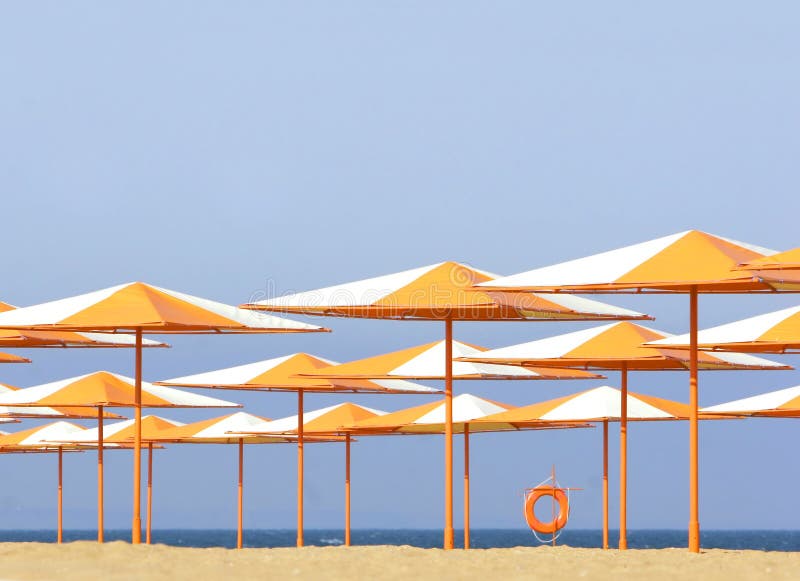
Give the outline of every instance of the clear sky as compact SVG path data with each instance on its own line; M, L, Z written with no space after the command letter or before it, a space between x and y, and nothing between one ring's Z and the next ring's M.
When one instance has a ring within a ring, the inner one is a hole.
M3 2L0 6L0 177L4 246L0 300L23 306L137 279L238 305L266 287L273 292L310 289L451 259L509 274L695 227L779 250L797 246L800 125L800 42L796 2L458 2ZM800 518L800 497L791 493L800 468L792 458L798 427L791 419L706 424L701 431L701 522L704 528L796 528ZM579 487L570 523L579 528L600 526L601 430L476 436L473 440L473 527L523 526L520 490L541 481L555 462L563 483ZM344 361L442 338L441 324L329 320L333 335L173 338L173 349L145 354L145 378L155 380L301 351ZM372 438L355 445L353 463L353 527L439 527L442 521L441 438ZM156 457L156 527L235 527L235 448L171 447ZM631 426L629 527L685 528L688 518L688 428L684 423ZM0 527L55 527L55 456L0 457ZM247 527L269 528L294 526L295 452L292 446L261 446L247 450ZM35 364L3 367L0 380L22 387L103 368L132 375L134 354L128 351L28 351ZM316 445L307 452L307 527L336 527L343 522L343 449ZM797 372L718 372L701 376L702 405L798 384ZM91 527L95 521L95 457L84 453L66 459L66 527ZM456 338L494 347L582 328L588 324L457 324ZM470 383L455 388L516 405L590 388L595 382ZM702 327L795 304L797 297L702 297ZM130 524L130 453L107 454L107 524L124 528ZM607 299L657 316L656 328L685 332L688 298L680 296ZM632 390L686 401L688 377L683 372L633 375ZM277 418L294 412L294 395L244 394L233 398L255 413ZM352 401L389 410L428 401L421 397L354 396ZM616 522L617 457L612 453L612 523ZM308 396L309 409L333 404L343 397ZM209 417L203 410L168 414L185 421ZM455 511L460 522L459 476Z

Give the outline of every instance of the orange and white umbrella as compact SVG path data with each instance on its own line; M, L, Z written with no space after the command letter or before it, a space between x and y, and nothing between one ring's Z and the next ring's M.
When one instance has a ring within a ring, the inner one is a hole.
M337 365L337 362L305 353L296 353L283 357L157 382L161 385L261 391L296 391L298 395L297 416L304 416L304 393L309 392L317 393L354 392L396 394L437 394L441 391L407 381L396 380L342 379L331 379L303 376L315 371ZM302 546L304 531L303 519L304 509L304 432L301 424L297 438L298 468L297 513L297 543Z
M772 250L695 230L691 230L614 250L529 271L479 284L481 290L502 292L631 293L647 292L660 293L686 293L690 295L690 333L696 337L698 316L697 299L699 293L742 293L775 292L773 287L755 278L748 272L737 269L738 265L773 254ZM697 349L690 349L690 356L690 446L689 472L690 488L689 548L693 553L700 550L698 454L698 438ZM620 548L627 548L627 538L620 537Z
M20 407L0 405L0 423L7 421L14 422L18 419L30 418L49 419L59 418L66 419L94 419L98 415L89 411L85 408L67 407L32 407L24 406ZM6 394L19 391L21 388L7 384L0 383L0 398ZM105 411L104 418L111 419L119 418L120 416Z
M291 333L327 331L320 327L262 314L249 312L236 307L139 282L135 282L107 288L85 294L0 313L0 329L48 331L101 332L130 332L135 334L136 361L135 366L135 384L137 396L135 406L136 436L134 446L132 543L141 543L141 406L138 401L141 394L143 334L264 333Z
M238 404L182 391L176 389L144 383L138 390L134 379L105 371L100 371L10 392L0 396L0 405L23 406L68 406L97 408L99 440L103 441L103 420L105 407L132 407L136 406L164 408L195 408L240 407ZM104 445L98 445L98 542L104 542L103 512L103 453ZM134 422L134 431L140 434L141 418ZM134 448L134 453L139 454L138 448Z
M764 353L800 353L800 306L795 306L698 331L696 339L698 348L703 350ZM670 337L652 342L652 347L689 350L691 344L690 334ZM713 356L719 356L723 353L714 352Z
M118 335L112 337L106 334L94 333L82 333L66 331L48 331L14 330L0 329L0 347L29 348L129 348L135 347L135 337L128 335ZM145 339L141 342L143 347L168 347L166 343ZM18 307L0 301L0 313L17 309Z
M310 378L349 379L371 378L377 380L415 379L420 380L443 380L446 374L446 365L444 357L446 346L445 341L439 341L345 363L328 366L300 375ZM482 356L486 352L486 348L457 341L452 342L452 378L459 380L520 380L597 379L603 376L570 369L546 368L524 368L513 365L497 365L480 362L464 361L459 359Z
M195 444L238 444L238 473L237 548L243 548L243 472L244 462L243 445L251 444L295 443L296 437L279 435L257 436L230 433L246 431L253 426L261 425L270 420L244 412L238 412L233 414L209 419L168 429L154 436L150 441L166 443Z
M147 442L148 454L146 520L146 544L151 544L152 528L152 511L153 497L152 493L153 477L153 452L154 446L151 440L166 430L184 425L183 423L154 415L147 415L142 417L141 428L142 438ZM103 447L111 444L131 446L135 435L135 420L126 420L104 426L102 432ZM79 446L88 445L92 446L97 445L100 439L100 427L87 429L71 438L69 443Z
M729 414L737 416L791 418L800 417L800 386L795 386L707 407L700 410L704 414Z
M544 421L551 422L603 422L603 473L602 482L603 504L603 548L608 549L608 423L621 420L623 416L623 399L621 390L607 386L602 386L579 393L521 407L482 418L476 421L473 426L484 424L492 425L497 423L508 424L521 428ZM628 392L624 404L626 408L625 417L630 421L646 421L687 420L690 414L689 406L679 402Z
M57 452L58 456L57 481L57 543L63 543L63 453L65 449L75 451L74 447L65 444L53 443L52 439L59 440L76 436L84 431L84 427L65 421L58 421L49 424L11 433L1 433L0 438L0 453L15 452Z
M445 449L445 502L444 547L451 550L454 545L452 479L452 355L452 325L454 320L574 320L647 318L645 315L591 300L568 296L544 297L539 295L528 297L509 296L474 288L478 283L493 280L497 275L456 262L445 262L346 284L260 301L242 306L253 309L314 315L410 320L436 320L445 322L445 398L446 406Z
M288 355L252 363L155 382L156 385L176 386L198 388L236 389L254 391L297 391L321 393L342 392L349 392L405 394L437 394L441 391L407 381L397 380L387 380L351 379L336 381L309 375L316 372L339 364L338 362L305 353L295 353Z

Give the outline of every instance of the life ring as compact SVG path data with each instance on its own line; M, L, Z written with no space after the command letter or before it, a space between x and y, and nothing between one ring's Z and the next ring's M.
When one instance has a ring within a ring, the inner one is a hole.
M569 501L563 489L550 486L539 486L528 491L525 498L524 509L525 518L528 525L533 531L542 534L554 534L566 526L569 515ZM536 516L534 508L538 500L546 496L553 497L558 504L559 510L555 519L549 522L542 522Z

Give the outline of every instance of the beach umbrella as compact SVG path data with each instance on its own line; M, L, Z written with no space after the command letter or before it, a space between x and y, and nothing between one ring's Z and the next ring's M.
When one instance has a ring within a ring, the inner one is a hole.
M619 370L621 378L621 394L627 394L629 371L651 371L686 370L690 364L687 351L660 349L644 346L648 342L673 336L634 322L624 321L483 352L464 358L470 361L483 363L530 366L546 366L553 365L599 370ZM698 368L704 370L728 370L749 369L753 370L792 369L791 367L760 358L742 354L722 354L700 353L698 357ZM620 425L620 501L619 547L626 548L627 541L627 399L622 395L620 399L621 410Z
M556 293L684 293L689 295L690 335L696 337L698 326L698 294L703 293L744 293L775 292L773 287L753 277L751 273L737 269L738 265L772 254L771 250L696 230L691 230L637 244L569 261L478 284L478 288L486 291ZM691 415L689 423L690 439L689 477L690 485L689 520L689 548L693 553L700 550L698 451L698 373L697 348L690 348L689 383Z
M63 538L63 454L64 450L78 451L72 446L64 444L51 444L51 439L64 439L73 437L82 432L84 428L76 424L64 421L58 421L49 424L28 429L13 433L4 432L0 436L0 453L39 452L56 452L58 456L57 481L57 542L62 544Z
M141 542L141 406L139 400L141 393L143 334L156 334L288 333L326 331L320 327L245 311L232 306L139 282L134 282L107 288L85 294L0 313L0 329L46 331L100 332L106 333L129 332L135 334L135 382L137 398L135 404L136 437L134 443L132 540L135 545Z
M253 444L295 443L296 438L283 436L259 436L236 434L234 433L246 431L253 426L261 425L270 420L244 412L238 412L233 414L201 421L176 427L162 432L153 437L152 441L164 443L197 444L238 444L238 479L237 502L237 548L241 549L243 545L243 492L244 444ZM310 441L320 441L311 437Z
M522 427L547 421L562 422L576 421L585 422L603 422L603 467L602 486L603 528L603 548L608 549L609 528L608 517L608 423L622 420L622 407L626 408L626 421L646 421L687 420L689 416L689 406L679 402L628 392L623 398L621 390L606 385L575 394L516 408L476 420L475 425L501 423Z
M5 353L0 353L0 363L29 363L32 361L26 358L11 354Z
M696 344L699 350L714 351L716 356L722 355L717 351L785 354L800 353L800 305L701 330L697 333ZM691 336L686 334L653 341L651 346L664 349L686 350L691 348Z
M186 392L167 387L157 386L105 371L96 372L22 389L0 396L0 405L27 406L69 406L89 408L96 408L98 423L98 440L102 443L97 447L98 455L98 542L104 542L103 512L103 419L106 408L128 408L136 406L160 408L197 408L242 407L237 404L209 397ZM134 423L135 435L141 433L141 416ZM134 453L138 454L139 447L134 447Z
M445 456L444 547L451 550L454 546L452 489L453 485L452 462L452 321L541 320L579 320L648 318L640 313L577 297L546 297L537 295L509 300L501 293L494 293L474 288L476 284L494 279L497 275L455 262L444 262L432 265L341 285L264 300L241 306L252 309L312 315L404 320L428 320L442 321L445 325Z
M308 392L319 393L355 392L394 394L439 394L441 391L406 381L393 380L343 379L331 380L301 375L333 366L336 362L305 353L295 353L289 355L253 363L157 382L159 385L256 391L296 391L298 396L297 407L297 417L304 416L304 394ZM297 545L302 546L304 542L304 431L301 423L297 437L298 468L297 489Z
M480 418L514 408L514 406L478 397L471 394L461 394L453 398L452 419L454 432L463 434L464 440L464 549L470 549L470 434L474 432L490 432L516 429L512 426L500 423L488 424L477 424L471 423ZM342 429L356 435L420 435L443 434L445 430L446 411L443 403L440 401L409 408L344 425ZM586 427L576 424L542 422L537 426L529 425L530 429L552 429L570 427Z
M141 426L142 439L147 443L148 456L147 467L146 522L146 544L151 544L152 520L153 451L154 447L153 440L165 431L185 424L155 415L146 415L142 417ZM130 447L135 436L135 420L125 420L104 426L102 432L103 445L113 444L124 445ZM71 438L68 442L75 445L97 445L100 439L100 427L87 429Z
M244 432L251 435L273 435L296 436L313 434L317 437L326 437L343 436L345 443L345 546L351 546L351 507L350 486L351 446L352 438L350 432L341 428L355 422L384 415L387 412L350 403L342 403L328 407L274 420L269 420L249 426Z

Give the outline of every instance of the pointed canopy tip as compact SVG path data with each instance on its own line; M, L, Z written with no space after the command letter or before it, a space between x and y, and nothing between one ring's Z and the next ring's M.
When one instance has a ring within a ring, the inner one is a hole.
M262 313L256 313L226 304L138 282L105 288L84 294L21 308L0 312L0 329L21 329L26 330L92 332L106 333L139 331L156 334L201 333L274 333L329 332L329 329Z
M694 287L700 292L734 293L753 292L773 292L775 288L757 280L750 274L735 270L738 264L759 258L775 251L698 230L688 230L683 232L540 268L479 284L479 288L494 289L505 292L584 293L690 292Z

